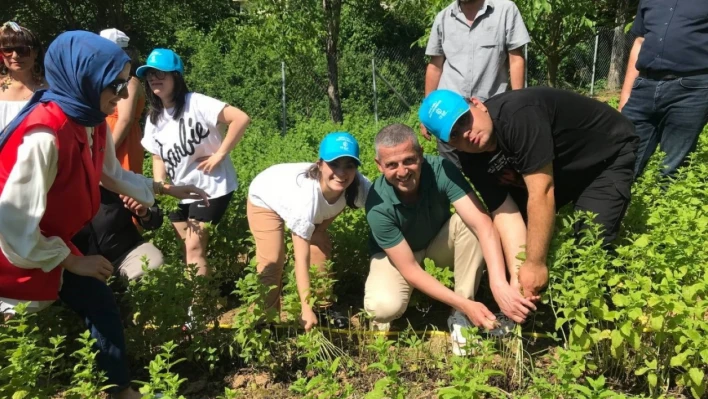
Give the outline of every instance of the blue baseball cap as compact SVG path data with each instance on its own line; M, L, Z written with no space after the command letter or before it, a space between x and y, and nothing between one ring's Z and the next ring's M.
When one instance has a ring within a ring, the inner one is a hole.
M465 113L470 111L470 106L463 96L455 92L448 90L440 89L432 92L425 98L419 110L419 118L426 129L436 137L444 142L449 142L450 133L455 124Z
M350 157L355 159L360 166L361 162L359 158L359 145L356 139L349 132L334 132L326 135L320 143L319 152L319 157L327 163L342 157Z
M146 65L139 67L136 71L136 75L140 78L144 77L148 69L152 68L166 72L178 72L182 75L184 75L184 66L180 57L172 50L161 48L155 48L149 55L146 61Z

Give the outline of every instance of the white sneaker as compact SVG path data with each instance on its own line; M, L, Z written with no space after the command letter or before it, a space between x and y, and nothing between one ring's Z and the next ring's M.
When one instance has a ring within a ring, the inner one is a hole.
M467 339L462 335L462 330L473 326L473 325L464 314L456 310L448 317L448 328L449 328L453 354L460 356L464 356L468 353L466 349L467 343Z
M497 327L487 332L490 336L499 338L505 336L513 331L517 324L501 312L495 314Z
M390 322L388 323L384 323L378 322L374 320L371 320L370 327L371 331L378 332L387 332L389 331L391 326Z

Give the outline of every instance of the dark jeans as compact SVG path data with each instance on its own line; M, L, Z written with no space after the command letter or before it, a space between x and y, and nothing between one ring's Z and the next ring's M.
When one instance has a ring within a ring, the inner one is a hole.
M708 121L708 74L669 80L655 80L639 76L634 82L630 97L621 112L634 123L640 141L635 168L635 178L641 175L649 159L659 144L666 155L663 161L664 167L663 176L672 176L683 163L686 157L695 150L700 133Z
M574 211L589 211L596 214L594 221L604 227L602 237L605 245L609 246L617 237L621 222L625 214L631 198L631 186L633 182L633 169L635 164L638 139L625 144L614 158L607 161L607 165L588 183L577 189L570 189L566 187L556 186L556 207L559 208L570 202L574 204ZM528 194L526 190L516 189L510 190L510 194L516 203L524 219L527 220L527 209ZM574 227L576 237L584 228L584 223L577 223Z
M83 318L92 338L97 339L94 349L99 351L96 359L99 369L106 372L108 379L107 383L117 385L108 392L118 392L126 388L131 383L126 354L126 348L122 322L112 291L106 284L92 277L79 276L64 269L62 287L59 293L60 299L71 309L76 312Z

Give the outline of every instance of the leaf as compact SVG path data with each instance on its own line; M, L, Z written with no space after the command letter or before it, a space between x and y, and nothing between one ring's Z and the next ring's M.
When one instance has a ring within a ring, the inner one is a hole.
M704 376L704 372L700 369L694 367L689 369L688 374L690 379L692 391L695 390L694 395L697 397L701 397L705 390L705 386L703 383Z
M649 242L649 236L646 234L642 234L638 239L634 241L634 246L638 247L639 248L644 248L648 246Z
M680 353L672 357L670 361L670 366L673 367L683 367L688 366L688 363L687 358L694 353L690 350L686 350L686 351Z
M653 331L661 331L664 323L664 317L661 315L657 315L659 316L652 317L650 321L650 325Z
M647 377L648 382L650 387L652 390L656 389L658 383L658 379L657 374L656 374L652 372Z

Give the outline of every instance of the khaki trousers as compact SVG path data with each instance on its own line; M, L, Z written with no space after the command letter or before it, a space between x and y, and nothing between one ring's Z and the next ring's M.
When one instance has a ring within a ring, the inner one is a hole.
M274 211L253 205L249 200L247 204L247 215L249 226L255 240L256 250L257 270L261 283L267 286L275 286L276 288L270 291L265 299L267 308L275 307L279 309L282 287L282 278L285 260L285 227L283 219ZM330 238L325 230L322 230L317 226L310 240L310 263L316 265L320 271L325 272L325 263L330 257L332 249Z
M163 263L163 253L151 243L147 242L144 242L131 250L126 256L113 263L113 265L116 271L130 280L133 280L142 277L144 273L142 269L143 261L143 257L146 257L148 262L147 267L151 270L159 268Z
M455 212L442 228L426 249L414 252L415 259L422 266L424 258L432 259L438 267L454 267L455 292L463 297L473 299L479 285L484 267L484 260L478 239L468 228ZM406 311L413 289L382 251L372 257L370 263L370 271L365 286L364 309L373 316L375 321L385 323L398 318Z

